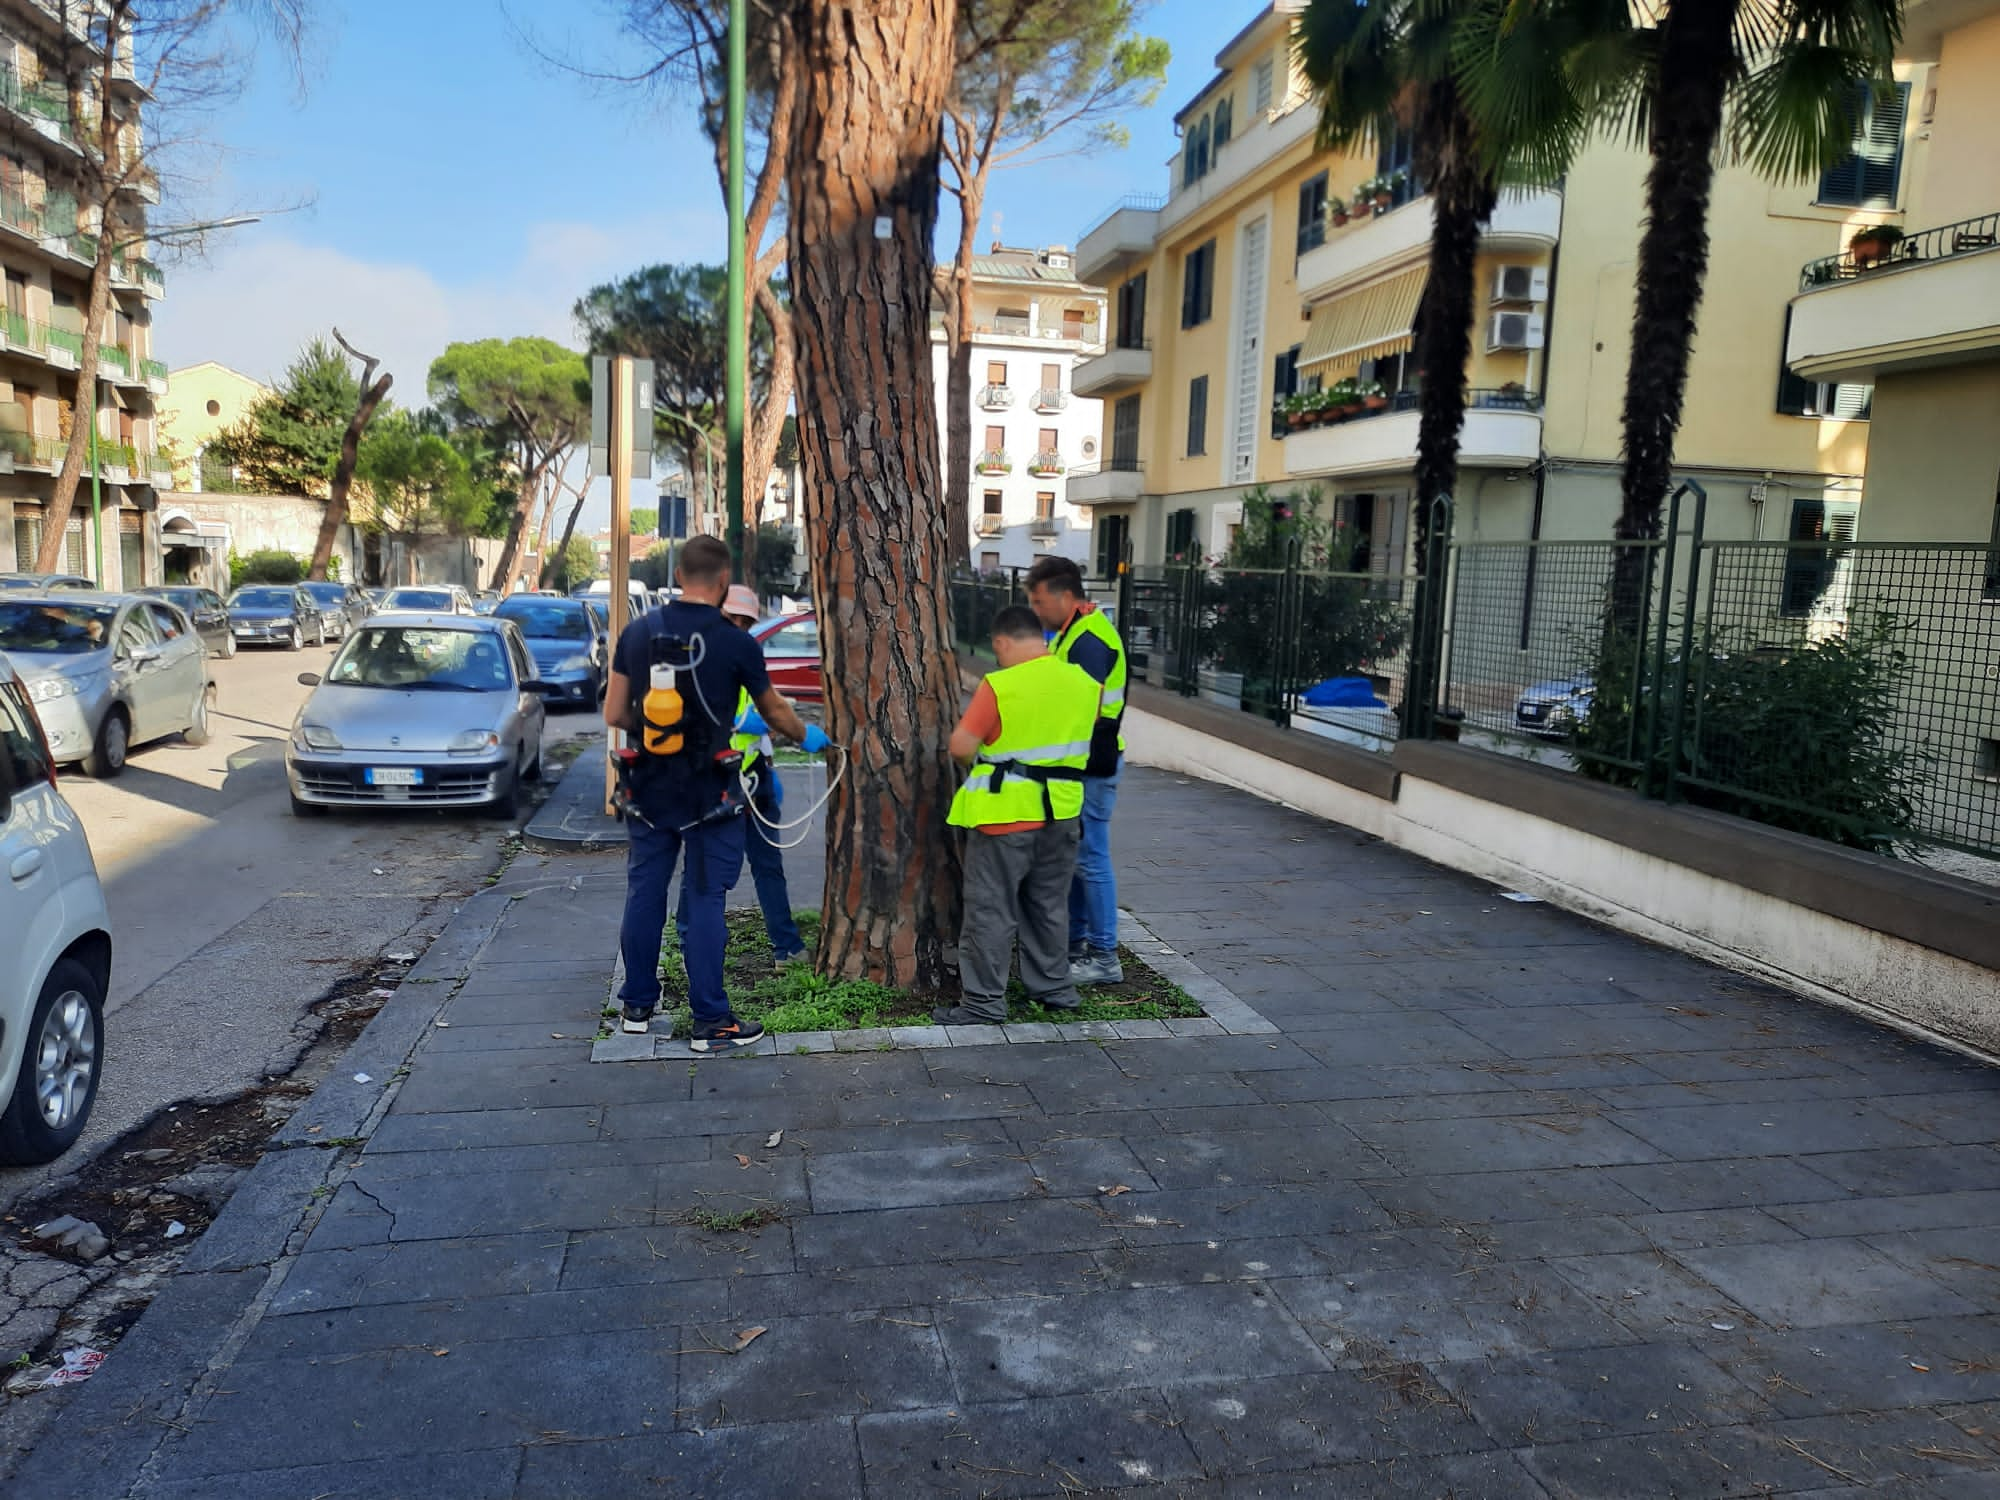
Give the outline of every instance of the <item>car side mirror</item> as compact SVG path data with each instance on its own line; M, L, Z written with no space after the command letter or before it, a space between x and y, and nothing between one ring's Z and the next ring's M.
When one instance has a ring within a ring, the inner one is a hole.
M299 673L296 680L303 686L314 687L320 684L322 679L320 674L308 671Z

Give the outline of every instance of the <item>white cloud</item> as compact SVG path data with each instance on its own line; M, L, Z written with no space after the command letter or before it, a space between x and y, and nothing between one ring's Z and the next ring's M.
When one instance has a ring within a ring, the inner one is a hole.
M719 210L705 210L611 225L555 220L524 226L515 262L499 275L459 281L424 265L363 260L326 246L251 228L218 247L209 262L170 269L165 300L155 307L155 350L173 368L213 359L268 382L279 375L305 342L337 325L356 346L379 356L396 381L392 393L404 406L422 405L429 363L451 342L490 337L543 336L575 344L570 308L588 287L652 262L723 258L722 218Z

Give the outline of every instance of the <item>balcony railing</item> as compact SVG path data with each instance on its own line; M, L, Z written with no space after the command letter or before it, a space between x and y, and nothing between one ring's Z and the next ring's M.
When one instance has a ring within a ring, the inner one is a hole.
M1069 401L1069 393L1058 387L1042 387L1037 390L1034 403L1037 410L1044 411L1060 411L1066 409Z
M1120 212L1125 210L1156 211L1162 208L1167 200L1164 194L1133 194L1120 199L1078 236L1079 243L1107 223Z
M1135 455L1114 454L1100 462L1082 465L1068 471L1068 477L1072 480L1089 477L1102 473L1143 473L1144 467L1142 461Z
M1356 398L1352 404L1323 406L1315 410L1288 410L1282 402L1272 410L1272 437L1281 438L1291 432L1416 410L1420 404L1420 392L1413 387L1377 398ZM1466 391L1465 410L1506 410L1538 412L1542 409L1541 397L1523 388L1502 387L1498 388L1474 388Z
M1013 336L1028 336L1032 331L1032 319L1028 316L996 314L988 327L988 331L998 334Z
M1409 174L1393 174L1387 186L1365 195L1358 191L1351 203L1331 198L1320 215L1302 222L1298 229L1297 251L1302 255L1325 244L1332 236L1391 212L1426 195L1427 190Z
M989 449L981 452L975 460L975 468L979 473L989 475L1010 473L1012 469L1012 460L1005 449Z
M1058 523L1053 516L1042 516L1038 515L1029 522L1029 536L1034 539L1048 539L1056 537L1059 533Z
M69 369L80 365L82 359L83 341L81 334L51 326L45 330L46 352L52 363L63 363L58 355L67 356Z
M982 388L979 398L980 405L986 410L1008 409L1013 405L1014 395L1012 388L1005 384L989 383Z
M2000 247L2000 211L1907 235L1892 234L1877 239L1872 249L1865 233L1856 235L1845 252L1806 263L1801 272L1800 291L1805 291L1886 268L1938 260Z
M45 232L44 217L23 199L13 194L0 194L0 224L32 239L40 240Z
M148 358L140 362L141 372L149 384L156 384L164 388L169 376L168 366L162 361Z
M164 295L164 284L162 272L154 263L140 258L133 263L138 284L150 296L157 298Z
M976 531L979 536L993 536L1001 534L1005 529L1005 522L1003 516L997 513L982 513L976 519Z
M128 378L132 372L131 357L128 351L121 346L100 344L99 349L100 367L109 369Z
M1065 470L1065 464L1059 451L1051 449L1038 450L1028 465L1028 471L1031 475L1042 476L1061 475Z

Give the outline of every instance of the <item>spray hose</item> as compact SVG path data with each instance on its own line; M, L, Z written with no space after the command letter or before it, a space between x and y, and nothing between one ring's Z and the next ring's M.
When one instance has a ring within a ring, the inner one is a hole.
M831 776L824 792L801 817L789 821L767 818L757 806L755 794L762 781L763 769L738 771L738 782L744 793L747 814L764 829L769 843L780 851L801 847L810 836L810 825L830 801L834 791L844 777L849 759L846 747L830 741L826 749L839 752L839 764ZM806 829L797 838L787 841L771 836L788 832L794 829ZM776 775L777 767L767 759L771 774Z

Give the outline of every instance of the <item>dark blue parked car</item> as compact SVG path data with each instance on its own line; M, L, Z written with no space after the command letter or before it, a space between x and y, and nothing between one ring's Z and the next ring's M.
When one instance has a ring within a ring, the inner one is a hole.
M549 688L543 697L550 708L565 704L591 708L601 702L606 681L608 649L605 632L597 615L584 600L517 593L501 601L494 612L497 619L512 620L524 638L535 665L537 678Z

